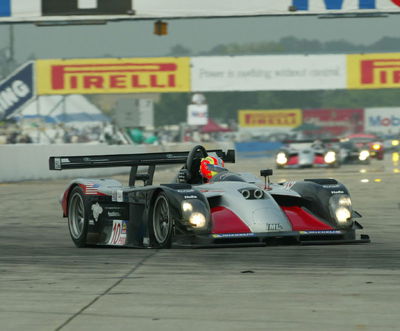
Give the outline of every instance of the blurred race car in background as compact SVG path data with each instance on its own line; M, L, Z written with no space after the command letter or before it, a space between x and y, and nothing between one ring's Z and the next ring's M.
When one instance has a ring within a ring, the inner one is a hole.
M337 147L333 144L338 141L334 139L316 140L294 140L284 141L284 147L278 151L275 157L275 162L278 169L288 168L327 167L336 168L340 166L340 160Z
M354 144L359 148L363 148L368 149L371 158L374 158L378 160L384 160L384 152L385 152L383 143L381 139L377 136L373 134L361 133L356 134L352 134L345 137L340 141L344 142L349 141Z
M362 216L353 209L349 191L342 183L330 178L305 179L298 181L287 181L275 184L269 181L273 169L259 170L264 180L248 173L234 173L223 167L219 167L219 172L206 182L199 172L201 160L213 154L228 163L235 163L235 154L233 150L207 150L199 144L188 152L178 152L108 155L66 156L50 157L49 164L51 170L57 170L130 166L131 170L127 187L114 179L77 178L68 185L61 198L62 214L67 217L71 239L77 247L94 246L105 246L167 248L174 244L181 246L213 246L291 244L370 243L369 235L355 233L363 227L355 219ZM152 184L156 166L184 164L170 183ZM138 166L147 169L138 173Z
M370 164L370 152L368 146L361 145L361 146L347 139L345 139L339 143L340 152L339 152L341 164Z
M391 134L389 135L383 135L380 137L383 142L385 152L395 152L400 150L400 138L399 134Z

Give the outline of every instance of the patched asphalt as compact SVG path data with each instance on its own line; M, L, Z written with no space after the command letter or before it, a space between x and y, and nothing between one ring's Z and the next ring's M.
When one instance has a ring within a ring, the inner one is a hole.
M157 250L151 249L75 248L69 236L66 220L62 218L58 200L69 180L11 183L0 183L0 330L168 330L337 330L396 330L399 324L400 296L400 176L397 165L388 156L385 161L373 161L370 166L349 165L333 169L274 170L273 182L308 178L336 178L347 186L352 196L354 208L364 216L359 221L364 227L363 233L371 235L371 244L350 245L290 246L203 249L181 249ZM259 170L273 166L271 159L239 160L231 169L259 174ZM156 172L156 181L165 182L173 178L173 169ZM115 176L126 183L128 176Z

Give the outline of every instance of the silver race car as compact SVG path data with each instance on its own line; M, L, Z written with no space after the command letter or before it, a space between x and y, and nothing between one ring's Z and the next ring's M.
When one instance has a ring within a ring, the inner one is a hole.
M72 181L61 196L62 214L67 218L70 235L76 246L81 247L90 245L167 248L173 245L198 247L211 246L289 244L365 243L370 241L367 235L357 233L362 227L356 219L361 216L353 208L350 194L345 186L333 179L309 179L279 183L270 183L271 169L260 170L260 178L244 173L233 173L224 168L219 168L218 173L207 182L199 175L200 160L212 154L216 155L227 163L236 161L233 149L226 152L219 150L208 151L198 144L189 152L154 153L115 155L63 156L50 157L50 170L121 166L132 166L128 186L111 179L80 178ZM184 164L170 183L154 185L153 180L156 165Z
M338 153L338 149L332 145L333 140L326 141L316 140L293 140L284 142L284 147L278 151L275 157L276 167L279 169L297 168L328 167L336 168L340 166L340 159Z

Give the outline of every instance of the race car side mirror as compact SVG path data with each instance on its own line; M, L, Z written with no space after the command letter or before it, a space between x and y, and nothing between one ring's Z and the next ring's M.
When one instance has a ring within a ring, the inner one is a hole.
M235 150L233 150L229 149L231 150L227 150L226 155L224 161L228 163L235 163Z
M260 176L265 177L274 175L273 174L273 169L263 169L265 170L260 170Z
M264 170L260 170L260 174L263 178L264 177L265 184L264 187L265 190L269 190L271 189L270 184L269 176L270 176L273 174L273 170L271 169L262 169ZM268 182L267 180L268 177Z

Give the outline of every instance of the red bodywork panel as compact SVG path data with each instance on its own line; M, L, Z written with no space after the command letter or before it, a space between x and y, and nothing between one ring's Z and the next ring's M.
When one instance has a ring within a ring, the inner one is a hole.
M299 160L297 155L295 156L293 156L289 157L289 159L286 165L295 165L299 163Z
M68 206L69 194L72 189L75 185L71 185L64 193L61 202L64 217L68 217ZM89 195L106 196L106 194L97 191L97 189L93 189L90 185L88 186L87 186L83 184L78 184L82 189L82 190L85 195Z
M281 206L282 209L285 213L289 220L292 226L293 231L299 231L320 230L333 230L334 228L318 219L317 218L300 207L296 206Z
M324 157L321 155L315 155L314 160L314 164L325 164Z
M68 206L68 196L70 189L69 187L64 193L61 202L62 208L64 217L68 216L68 210L67 212Z
M233 233L251 233L251 232L247 225L234 213L230 210L224 207L219 206L211 209L212 227L212 231L210 231L214 234Z

